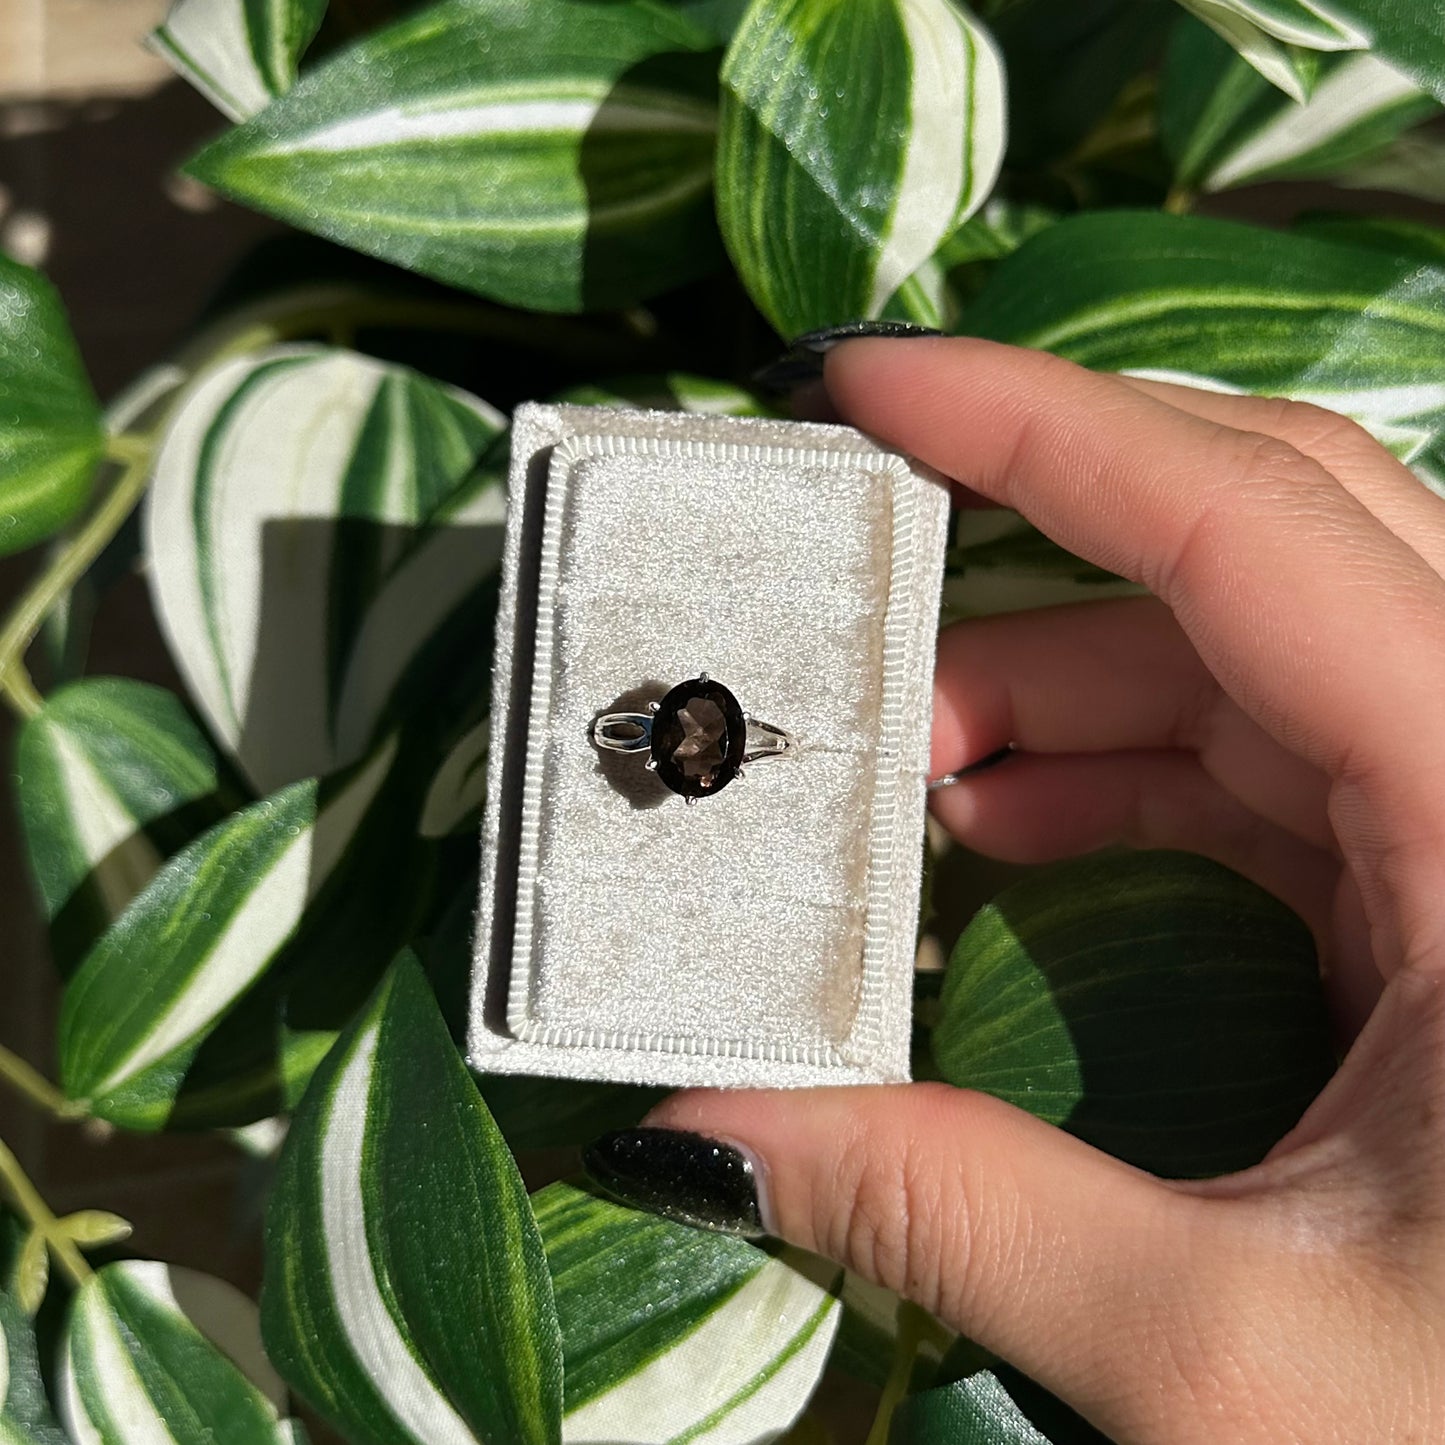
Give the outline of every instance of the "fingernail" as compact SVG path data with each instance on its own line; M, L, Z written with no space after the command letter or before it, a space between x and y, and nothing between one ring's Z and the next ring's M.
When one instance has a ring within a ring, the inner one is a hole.
M931 781L928 785L928 791L932 792L957 783L962 780L994 768L1013 755L1015 749L1011 743L954 772L945 774Z
M694 1226L750 1237L765 1235L759 1192L759 1172L748 1155L733 1145L694 1133L657 1128L639 1128L604 1134L583 1149L582 1163L590 1178L621 1202Z
M902 321L875 320L850 322L811 331L798 336L781 356L753 374L757 385L776 390L791 390L808 381L821 378L826 353L845 340L864 337L886 338L940 336L944 333L933 328Z

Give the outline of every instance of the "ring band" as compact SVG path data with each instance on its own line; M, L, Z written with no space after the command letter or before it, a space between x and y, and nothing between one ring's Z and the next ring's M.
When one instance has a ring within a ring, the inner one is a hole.
M791 733L745 713L732 692L705 672L672 688L661 700L650 704L648 713L617 712L600 715L592 723L592 741L601 750L623 753L648 753L645 764L670 790L683 796L690 805L719 791L734 779L745 777L744 767L754 762L791 753L798 746Z

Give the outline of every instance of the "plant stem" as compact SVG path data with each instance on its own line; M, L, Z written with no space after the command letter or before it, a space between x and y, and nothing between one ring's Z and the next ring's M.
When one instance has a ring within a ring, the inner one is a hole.
M24 1172L15 1156L4 1143L0 1140L0 1180L21 1218L44 1237L53 1257L73 1284L80 1286L92 1277L92 1272L76 1245L65 1234L54 1215Z
M1163 210L1168 213L1178 215L1186 215L1191 211L1196 197L1194 192L1187 187L1177 186L1168 192L1163 203Z
M126 435L110 438L106 454L124 468L107 496L61 549L14 608L0 633L0 684L10 705L22 717L32 717L43 703L24 666L24 657L47 614L82 576L134 509L146 487L153 447L149 439Z
M67 1097L35 1068L5 1047L0 1046L0 1078L35 1105L61 1120L71 1120L84 1117L86 1111Z
M899 1304L893 1362L865 1445L887 1445L894 1413L898 1405L907 1394L917 1353L927 1327L932 1325L930 1317L918 1307L907 1301Z

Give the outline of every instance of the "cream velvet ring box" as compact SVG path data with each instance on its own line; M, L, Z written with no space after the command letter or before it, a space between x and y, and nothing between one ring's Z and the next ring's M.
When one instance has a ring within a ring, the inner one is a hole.
M470 1041L475 1069L686 1086L796 1086L906 1080L924 826L933 662L948 514L946 489L916 464L850 428L773 420L526 404L514 416L509 511L499 612ZM724 685L744 710L790 735L787 752L747 764L744 775L691 805L647 767L648 753L604 751L593 736L599 715L646 709L676 685L704 674Z

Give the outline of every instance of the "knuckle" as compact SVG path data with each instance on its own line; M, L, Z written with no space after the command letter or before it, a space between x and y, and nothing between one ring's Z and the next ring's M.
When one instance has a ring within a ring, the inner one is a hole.
M1378 444L1370 433L1356 421L1328 408L1313 403L1287 398L1270 398L1276 409L1275 420L1280 430L1297 439L1297 445L1306 451L1317 446L1378 451Z
M1313 474L1315 465L1296 447L1278 437L1262 432L1233 432L1225 435L1221 444L1224 456L1226 478L1247 484L1295 482Z
M818 1202L829 1223L819 1234L825 1252L875 1282L937 1313L945 1297L945 1277L953 1277L966 1257L959 1222L967 1213L953 1197L944 1173L922 1145L905 1134L901 1139L896 1125L868 1119L855 1126L844 1146L831 1200Z

